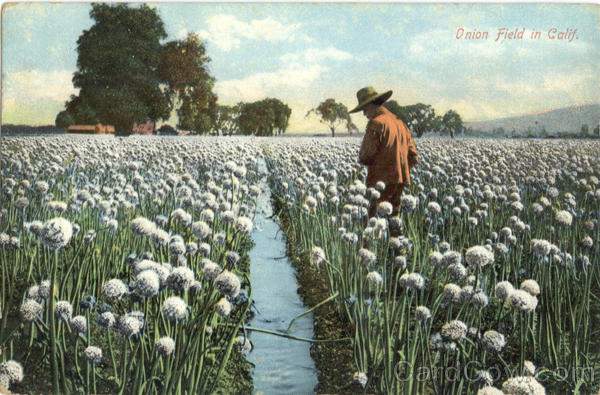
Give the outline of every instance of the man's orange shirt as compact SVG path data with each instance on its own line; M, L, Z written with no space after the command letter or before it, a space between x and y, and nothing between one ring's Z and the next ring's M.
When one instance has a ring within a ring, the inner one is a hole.
M383 106L379 106L374 117L368 123L367 130L362 142L359 155L359 160L362 164L367 166L368 171L366 183L367 187L373 187L378 181L382 181L387 185L399 183L404 184L410 184L410 169L419 162L416 148L411 133L403 122Z

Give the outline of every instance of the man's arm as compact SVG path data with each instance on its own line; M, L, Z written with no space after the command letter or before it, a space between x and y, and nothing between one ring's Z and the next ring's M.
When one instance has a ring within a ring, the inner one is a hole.
M373 164L376 155L378 151L381 140L381 132L383 125L379 122L371 120L367 126L367 130L363 139L359 154L359 162L367 166Z
M408 140L408 163L410 168L414 167L418 162L418 155L417 153L415 144L410 131L407 127L406 129Z

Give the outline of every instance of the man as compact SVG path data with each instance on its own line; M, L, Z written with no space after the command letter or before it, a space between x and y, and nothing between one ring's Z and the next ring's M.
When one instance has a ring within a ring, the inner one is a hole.
M419 162L415 145L410 132L402 120L397 119L394 114L381 105L392 96L392 90L379 94L370 86L357 91L358 105L350 113L361 111L369 120L359 153L359 161L368 169L366 187L375 187L376 183L380 181L386 185L379 199L371 204L369 211L369 217L375 216L377 205L384 200L391 203L393 207L392 216L397 216L399 211L401 195L404 187L410 183L410 169Z

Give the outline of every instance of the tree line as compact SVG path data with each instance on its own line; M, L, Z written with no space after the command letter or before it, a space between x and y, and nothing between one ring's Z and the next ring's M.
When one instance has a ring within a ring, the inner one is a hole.
M291 109L284 103L280 100L275 98L266 98L266 99L250 103L245 103L241 102L234 106L219 105L217 109L217 117L211 132L216 135L231 135L235 134L263 136L275 136L283 134L286 130L288 126L291 113Z
M276 136L286 132L292 110L278 98L268 98L250 103L241 103L231 106L218 104L218 97L213 91L215 80L210 74L208 66L211 60L202 41L196 34L191 33L184 39L161 43L167 36L163 23L156 9L143 4L138 7L132 7L126 4L92 3L90 16L94 23L89 30L84 30L77 41L77 70L72 77L73 85L80 90L78 95L72 95L56 118L56 126L61 129L76 124L112 124L116 134L125 135L130 133L134 123L169 119L173 110L178 116L177 128L199 134ZM383 104L419 136L427 132L439 132L460 133L463 128L460 116L452 110L438 117L431 106L420 103L404 107L392 100ZM344 125L351 134L359 130L352 122L346 106L329 97L305 115L316 115L322 123L326 124L334 137L337 127Z
M400 106L395 100L385 101L383 105L399 119L403 121L407 126L417 137L421 137L425 133L433 133L448 134L452 137L456 134L465 132L462 120L460 116L456 111L452 110L447 111L444 115L436 115L435 111L431 105L421 103L405 106ZM332 97L322 102L315 108L310 110L306 115L307 118L313 114L319 117L320 122L324 123L329 127L332 137L334 137L336 128L344 124L350 134L359 130L351 121L347 108L344 104L336 102Z

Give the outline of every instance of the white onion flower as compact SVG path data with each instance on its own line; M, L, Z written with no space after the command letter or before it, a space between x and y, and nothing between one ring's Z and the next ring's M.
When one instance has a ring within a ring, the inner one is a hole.
M368 378L365 372L355 372L353 378L354 382L359 385L363 388L365 388L368 382Z
M519 376L510 378L504 382L502 386L502 390L505 395L545 395L545 389L534 377L530 376Z
M73 228L71 222L64 218L60 217L56 217L45 223L44 226L40 232L40 238L43 245L52 250L57 250L66 246L73 235Z
M67 301L57 301L55 305L54 313L56 317L57 318L65 322L69 322L71 320L73 312L73 307L71 303Z
M183 321L187 317L188 313L188 307L186 302L181 298L176 296L172 296L167 299L163 302L161 310L165 318L170 321L177 322Z
M466 251L465 256L465 261L470 268L476 269L480 269L486 267L494 262L494 254L486 248L482 246L473 246Z
M366 278L369 284L376 287L379 287L383 285L383 280L382 275L375 271L372 271L367 274Z
M228 297L229 299L233 299L237 297L240 291L241 287L241 283L239 277L233 273L227 270L223 270L216 278L214 282L216 287L220 293L224 296Z
M146 218L142 217L138 217L133 219L130 224L133 234L137 236L151 236L154 231L156 227L156 224Z
M128 338L135 338L139 336L142 332L145 326L143 313L139 312L131 312L121 316L117 323L117 329L121 336Z
M453 320L443 325L440 332L443 337L449 340L454 341L459 341L464 339L466 335L467 330L467 326L463 322L459 320Z
M483 335L481 341L483 345L486 350L495 353L499 353L505 347L506 343L504 336L500 333L494 330L487 330Z
M84 350L83 354L87 362L94 366L98 365L102 362L103 358L102 349L98 347L94 346L89 346Z
M200 240L205 240L211 235L212 231L212 230L209 225L205 222L201 221L197 221L193 223L192 224L192 232L194 236Z
M171 355L175 350L175 341L171 338L166 336L158 339L155 343L155 351L161 356L165 357Z
M74 317L70 320L70 324L72 331L78 334L86 334L87 332L87 319L83 316L79 315Z
M171 289L178 292L183 292L188 290L191 286L195 280L195 276L193 271L187 267L182 266L173 269L166 279L167 286Z
M527 279L522 282L520 286L520 289L526 291L533 296L536 296L540 294L540 287L539 285L535 280L531 279Z
M128 294L128 286L122 280L118 279L112 279L103 284L103 294L106 299L111 300L121 299L124 296Z
M27 299L21 304L20 311L21 319L25 322L31 323L36 321L41 320L43 312L43 306L34 299Z
M227 317L231 313L232 307L231 303L225 298L221 298L217 304L216 307L218 314L223 317Z
M160 287L160 280L158 274L153 270L142 270L136 277L135 282L135 292L140 296L144 298L150 298L155 296L158 294Z
M537 306L538 302L536 297L524 290L515 290L511 292L508 298L508 302L512 308L518 311L528 313L534 311Z
M205 278L209 281L212 281L221 273L222 269L219 265L207 258L203 258L205 259L202 259L202 267L201 269L204 274Z
M429 320L431 317L431 311L425 306L418 306L415 311L415 313L417 321L422 322Z
M322 248L314 246L311 251L310 260L312 265L318 266L327 259L325 253Z
M98 315L97 321L98 325L98 327L104 330L109 330L113 328L115 326L116 320L112 312L108 311L107 311Z
M573 219L572 214L565 210L561 210L556 213L555 218L556 220L561 226L566 227L570 227Z
M246 234L250 234L248 233L252 232L253 226L252 220L246 217L242 216L241 216L235 219L234 226L239 232Z
M452 283L447 283L444 287L442 295L443 295L444 299L445 299L454 303L457 303L461 301L461 297L462 291L461 287L456 284Z
M415 210L418 204L418 200L419 199L414 196L410 195L403 195L401 198L401 207L405 210L409 212L411 212Z
M393 211L393 207L391 203L386 201L382 201L384 202L379 203L376 210L377 211L377 215L383 217L391 215Z
M8 360L8 361L0 363L0 376L7 377L9 384L19 383L23 380L24 376L23 368L20 363L14 360Z

